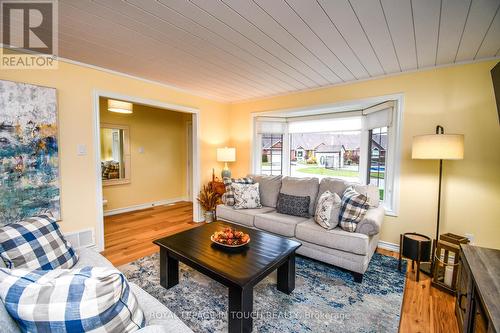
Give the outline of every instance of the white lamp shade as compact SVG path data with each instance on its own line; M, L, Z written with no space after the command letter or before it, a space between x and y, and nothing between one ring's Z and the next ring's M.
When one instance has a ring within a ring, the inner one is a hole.
M220 162L234 162L236 159L236 155L235 148L230 148L224 147L226 148L217 148L217 161Z
M109 99L108 102L108 110L112 112L122 113L126 114L130 114L133 113L133 104L128 102L116 100Z
M430 135L422 135L413 137L412 152L412 159L428 159L459 160L464 158L464 135L458 134L434 134Z

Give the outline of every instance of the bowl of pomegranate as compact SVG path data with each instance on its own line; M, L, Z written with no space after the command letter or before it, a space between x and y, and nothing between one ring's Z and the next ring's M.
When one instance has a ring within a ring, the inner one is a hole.
M233 248L241 247L249 243L250 239L249 235L241 231L238 231L232 228L228 227L220 231L216 231L211 237L211 241L216 244L226 247Z

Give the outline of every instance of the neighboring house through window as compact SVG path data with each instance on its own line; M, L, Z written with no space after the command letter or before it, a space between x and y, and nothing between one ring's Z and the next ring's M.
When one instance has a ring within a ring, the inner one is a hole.
M396 177L399 167L398 155L400 124L396 101L388 101L358 110L338 112L317 112L312 110L305 115L297 116L280 113L280 117L255 117L255 132L254 141L261 157L254 160L253 173L273 175L281 174L297 177L315 177L320 178L329 177L340 178L350 182L357 182L376 185L379 189L380 198L389 214L396 214L398 201L396 193L398 181Z

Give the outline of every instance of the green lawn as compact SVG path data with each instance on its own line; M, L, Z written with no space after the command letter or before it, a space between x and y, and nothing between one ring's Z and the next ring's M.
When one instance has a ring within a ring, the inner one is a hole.
M335 176L348 177L358 177L359 173L358 171L345 170L333 169L328 169L321 167L305 167L295 170L298 172L311 174L316 175L330 176L335 177ZM379 178L384 178L384 174L382 172L379 176L375 172L370 175L375 178L378 176Z

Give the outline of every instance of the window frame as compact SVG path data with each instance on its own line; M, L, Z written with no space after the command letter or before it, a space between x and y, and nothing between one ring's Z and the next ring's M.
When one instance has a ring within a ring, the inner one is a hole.
M392 124L388 129L388 148L386 155L384 200L380 203L384 205L386 216L398 216L399 211L400 193L400 174L402 129L404 98L404 94L395 94L353 101L317 106L280 110L275 110L251 113L251 123L252 129L251 146L252 153L250 157L252 174L260 174L261 148L261 136L257 131L257 118L264 116L279 117L283 118L301 116L327 116L328 114L341 113L363 109L363 105L368 106L390 101L394 101L394 106L392 116ZM367 185L367 166L369 135L367 130L361 129L361 145L359 155L359 166L360 182ZM290 136L287 125L283 131L282 154L282 176L290 176Z

